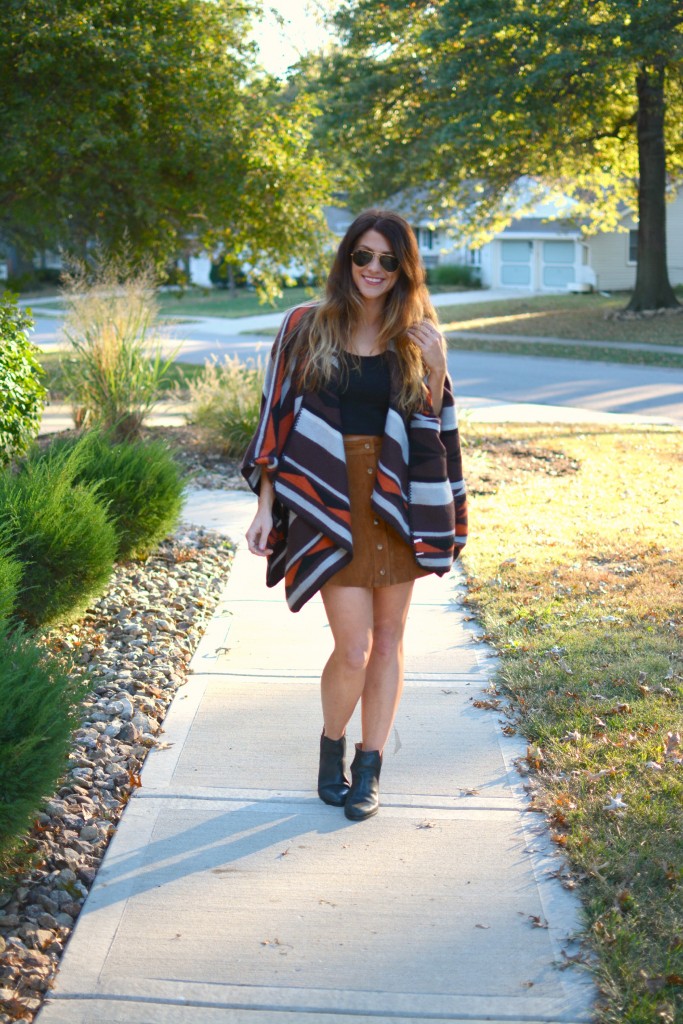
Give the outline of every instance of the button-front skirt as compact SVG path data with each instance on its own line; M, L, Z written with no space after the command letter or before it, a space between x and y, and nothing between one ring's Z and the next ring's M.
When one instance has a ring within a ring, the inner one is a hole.
M363 435L351 435L343 438L347 465L353 547L353 561L329 579L329 585L372 588L387 586L410 581L429 574L429 570L425 570L418 565L411 548L396 531L371 509L371 500L383 438Z

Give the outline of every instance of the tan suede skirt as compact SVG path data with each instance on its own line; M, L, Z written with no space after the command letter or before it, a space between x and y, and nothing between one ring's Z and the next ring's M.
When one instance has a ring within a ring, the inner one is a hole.
M382 441L380 436L350 435L344 437L351 511L351 524L354 555L350 564L331 577L328 584L350 587L376 588L407 582L429 574L429 570L422 569L415 559L412 549L384 519L374 513L371 507L371 496L375 482Z

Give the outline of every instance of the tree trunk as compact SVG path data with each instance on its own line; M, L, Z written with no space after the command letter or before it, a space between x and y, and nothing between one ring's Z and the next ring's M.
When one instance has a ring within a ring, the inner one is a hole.
M638 101L637 129L639 158L638 223L638 259L635 289L627 308L632 311L652 310L664 307L675 307L679 305L669 281L666 248L666 159L664 135L665 100L664 95L664 66L652 68L641 68L636 80Z

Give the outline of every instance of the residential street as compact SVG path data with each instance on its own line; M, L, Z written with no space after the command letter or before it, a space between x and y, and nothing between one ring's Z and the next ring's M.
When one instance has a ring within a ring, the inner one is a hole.
M601 362L464 351L451 351L449 365L461 407L478 407L499 402L573 407L589 411L661 417L670 422L683 423L683 370ZM278 326L282 313L267 313L258 316L232 319L215 317L186 321L171 328L168 332L181 343L178 361L200 363L211 357L265 358L272 343L272 334L241 333ZM36 326L34 341L43 348L51 351L59 345L59 318L40 315L40 304L35 304ZM488 291L434 296L437 304L498 299L505 302L506 294Z

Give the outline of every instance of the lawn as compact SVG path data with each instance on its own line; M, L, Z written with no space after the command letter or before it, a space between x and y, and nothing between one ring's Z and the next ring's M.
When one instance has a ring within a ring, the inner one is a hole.
M473 331L529 337L552 337L594 341L652 343L683 347L683 315L661 315L640 319L617 320L605 319L606 315L624 309L628 300L628 295L570 294L566 295L538 295L493 302L460 306L454 305L439 308L439 317L445 331Z
M63 399L63 386L60 370L60 361L67 354L60 352L40 352L40 363L45 373L43 383L49 389L51 401L59 401ZM166 378L160 387L162 392L169 391L176 388L184 389L185 383L188 379L194 379L202 375L204 371L204 366L193 364L174 362L169 368Z
M218 290L204 291L200 289L192 289L182 293L161 292L159 298L162 315L182 318L196 316L241 317L285 311L295 305L310 301L318 295L317 290L310 288L296 287L283 290L283 295L272 302L261 303L254 292L240 289L233 296L226 290Z
M454 335L449 333L447 340L449 348L458 350L484 352L501 352L509 354L525 355L640 365L648 365L683 369L683 347L680 353L660 352L647 349L623 349L612 347L607 343L595 347L568 342L553 344L538 341L531 338L520 338L520 341L484 339L464 334Z
M683 499L683 433L670 427L557 425L478 425L464 421L466 471L472 495L472 535L465 558L469 599L501 659L500 673L483 703L502 719L503 732L518 731L528 739L527 757L520 764L533 796L531 809L545 815L554 841L567 857L568 867L557 872L565 886L576 889L585 907L587 958L593 960L601 996L597 1019L604 1024L683 1021L683 648Z

